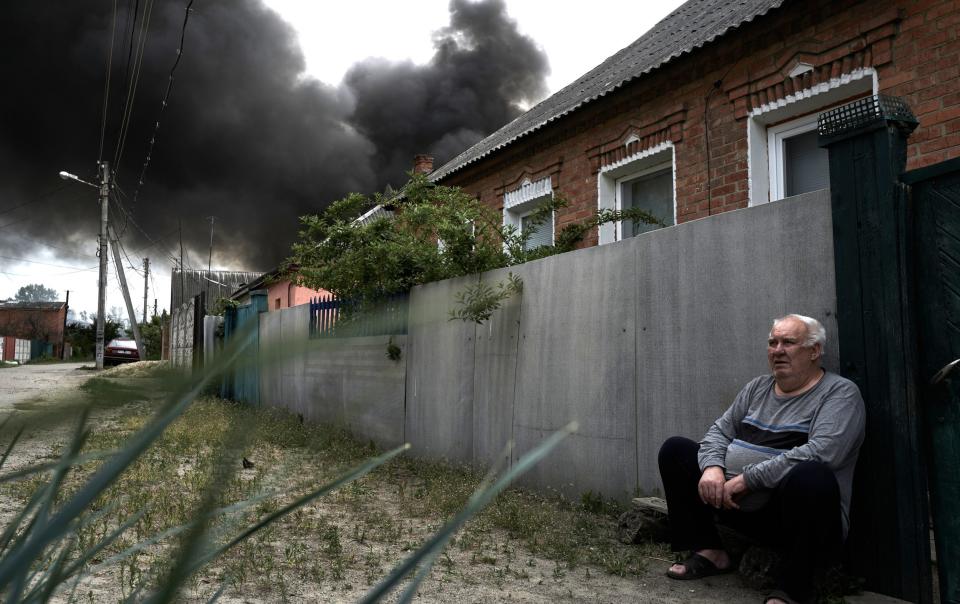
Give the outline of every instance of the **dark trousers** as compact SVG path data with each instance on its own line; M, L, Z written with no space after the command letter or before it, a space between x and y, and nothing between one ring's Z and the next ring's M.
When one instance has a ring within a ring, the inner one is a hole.
M704 549L724 549L716 527L717 521L760 542L778 548L783 561L775 576L779 588L798 601L806 600L812 595L814 570L828 566L839 560L842 544L841 504L839 488L833 473L824 463L810 461L799 463L787 474L774 491L769 502L758 511L717 510L701 501L697 490L701 473L698 463L698 443L682 437L672 437L665 442L659 452L658 462L667 500L674 551L698 551Z

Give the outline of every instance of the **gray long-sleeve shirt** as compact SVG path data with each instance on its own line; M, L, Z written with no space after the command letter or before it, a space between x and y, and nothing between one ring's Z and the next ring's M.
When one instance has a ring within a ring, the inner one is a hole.
M769 497L771 492L796 464L808 460L823 462L834 472L840 489L844 535L847 531L853 475L859 449L864 437L865 414L863 401L858 388L853 382L827 371L818 384L801 395L789 397L776 396L773 375L757 377L745 386L728 409L710 428L700 443L699 462L701 470L711 466L723 467L728 478L742 473L750 492L738 501L743 510L760 508Z

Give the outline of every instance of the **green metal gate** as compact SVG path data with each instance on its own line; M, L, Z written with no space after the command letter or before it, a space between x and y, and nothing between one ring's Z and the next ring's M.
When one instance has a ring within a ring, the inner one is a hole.
M905 174L901 180L911 188L913 222L914 290L918 348L918 397L923 418L931 508L936 546L941 602L960 604L960 515L957 511L960 504L960 225L960 158Z
M224 323L225 351L229 345L239 346L239 353L233 365L226 369L221 389L221 396L230 399L256 406L260 404L259 387L259 314L267 311L266 290L256 290L251 292L250 303L227 310Z

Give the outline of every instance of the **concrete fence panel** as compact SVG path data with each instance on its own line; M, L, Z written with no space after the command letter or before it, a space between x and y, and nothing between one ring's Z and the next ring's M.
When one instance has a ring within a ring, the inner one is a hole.
M275 311L259 313L259 328L258 357L260 377L259 381L260 395L260 401L262 405L285 405L282 389L282 352L285 345L282 338L281 327L281 313Z
M281 318L281 338L284 345L281 376L281 391L285 405L292 411L307 417L307 401L304 391L304 380L307 361L309 354L308 344L309 340L309 304L304 304L279 311Z
M342 411L343 423L354 435L366 440L371 440L383 447L394 447L403 443L405 426L404 409L406 362L406 337L401 335L391 336L374 336L350 338L336 346L335 354L336 360L343 369ZM395 360L388 358L387 349L390 342L400 350L400 357Z
M543 259L518 267L524 283L514 418L515 459L571 420L578 420L580 429L528 474L525 483L540 487L552 487L574 497L588 490L623 497L631 491L636 480L635 365L635 319L636 291L632 247L624 245L607 245Z
M407 343L409 348L408 353L406 388L406 439L411 443L414 453L461 462L471 462L473 453L473 401L475 324L449 320L449 311L454 307L455 295L466 287L478 282L477 275L415 287L411 292Z
M514 438L513 419L520 333L522 298L522 294L509 297L486 323L475 326L475 345L473 383L473 460L482 465L491 466L498 462L506 444ZM513 269L504 269L485 273L482 278L487 285L494 287L506 280ZM509 463L510 458L508 454L503 461Z

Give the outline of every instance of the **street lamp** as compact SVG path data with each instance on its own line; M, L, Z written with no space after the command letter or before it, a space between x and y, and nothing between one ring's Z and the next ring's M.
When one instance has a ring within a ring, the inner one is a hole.
M104 336L107 268L107 228L109 197L109 184L110 175L108 161L100 162L101 180L99 185L85 181L75 175L65 171L59 171L59 178L66 180L71 180L100 189L99 195L101 207L101 219L99 241L99 280L98 303L98 316L96 332L96 368L101 371L104 367Z
M59 171L59 177L64 180L70 180L78 182L95 188L99 188L99 185L80 179L79 177L71 173L64 171Z

